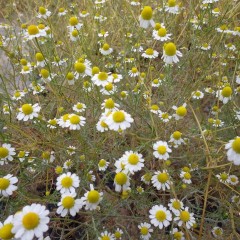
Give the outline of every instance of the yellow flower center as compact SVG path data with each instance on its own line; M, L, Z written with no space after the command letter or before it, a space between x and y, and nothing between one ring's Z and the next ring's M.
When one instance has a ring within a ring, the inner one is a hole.
M226 181L228 179L228 175L225 173L221 173L220 176L221 180Z
M44 78L48 78L49 76L49 71L46 69L41 69L41 73L40 71L42 77Z
M105 72L100 72L98 75L98 80L102 81L106 81L108 78L108 74Z
M169 115L168 113L164 113L160 116L164 119L168 119Z
M78 36L78 32L75 28L71 33L72 37L77 37Z
M25 152L24 151L20 151L18 154L18 155L19 158L23 158L25 156Z
M228 29L227 24L226 26L225 24L221 26L220 29L223 30L223 31Z
M200 97L201 96L201 92L197 91L197 93L196 91L194 95L197 97Z
M147 55L153 55L154 51L152 48L148 48L145 52Z
M182 236L181 232L175 232L174 235L174 239L179 240L181 240Z
M159 82L159 80L158 79L154 79L153 82L154 84L158 84Z
M167 150L166 146L159 146L157 149L158 153L162 155L164 155L167 151Z
M165 37L167 33L166 29L164 28L160 28L158 31L158 36L163 37Z
M106 128L109 126L103 121L101 121L100 125L102 126L100 127Z
M80 117L76 115L74 115L69 118L71 124L79 124L80 120Z
M63 172L63 168L61 166L57 166L55 169L55 171L57 174L61 174Z
M131 70L132 73L137 73L138 71L139 70L135 67L134 66Z
M179 210L181 208L181 204L179 200L176 200L172 202L172 204L173 208Z
M121 238L121 234L118 230L117 233L116 231L114 235L115 237L116 238L118 239Z
M147 227L143 226L142 228L141 226L141 234L143 235L147 235L148 233L149 232Z
M39 224L40 220L39 215L34 212L30 212L25 215L24 216L22 220L22 223L25 229L30 230L32 230L36 228Z
M76 108L80 110L81 109L83 108L83 104L79 103L77 103Z
M186 222L190 220L190 213L187 211L181 211L180 214L180 219L184 222Z
M36 60L40 62L44 60L44 58L42 54L40 53L36 53L35 58L36 56Z
M64 122L66 122L69 118L69 114L66 114L62 117Z
M29 104L26 104L22 105L22 112L26 115L30 115L33 111L33 107Z
M43 24L39 24L38 27L39 29L43 30L45 27L45 25Z
M161 24L160 23L156 23L154 27L155 30L159 30L161 28Z
M185 166L184 168L183 166L183 171L186 172L190 172L190 168Z
M182 117L186 115L187 113L187 109L183 106L181 106L177 108L176 113L178 115Z
M176 131L173 133L173 137L175 140L179 140L181 137L182 133L178 131Z
M67 209L71 209L74 205L75 201L73 197L69 196L67 196L63 198L62 203L63 207Z
M99 68L95 66L95 67L92 68L92 75L98 74L100 71L100 69Z
M110 240L110 237L108 236L105 236L101 237L101 240Z
M162 210L158 210L155 215L156 219L160 222L163 222L166 218L166 213Z
M31 35L35 35L39 33L39 30L37 26L35 25L31 25L29 26L28 27L28 34Z
M113 89L113 84L112 83L108 83L105 87L105 90L110 91Z
M125 114L124 113L120 111L116 111L115 113L114 111L112 118L113 116L113 121L119 123L124 121L125 119Z
M110 98L106 100L105 104L105 108L112 109L114 108L115 104L113 100L111 99L113 98Z
M177 52L176 47L177 46L173 43L172 42L164 44L165 55L166 54L168 56L172 56L176 55L176 50Z
M42 158L44 159L48 159L46 160L50 159L51 153L48 151L44 151L42 154Z
M66 77L68 80L72 80L74 78L74 74L72 72L68 72Z
M146 173L144 176L144 180L148 182L151 180L152 176L150 173Z
M13 224L11 223L10 223L3 225L0 229L0 239L6 240L11 239L15 236L14 235L11 231L13 227Z
M72 26L74 26L78 24L78 20L77 17L71 17L69 20L69 24Z
M169 7L173 7L176 6L176 0L168 0L168 5Z
M127 181L127 175L125 173L121 172L120 172L115 175L115 179L114 179L117 184L120 185L124 185Z
M27 60L25 59L21 59L20 62L22 66L23 64L23 66L27 65Z
M109 44L105 43L102 47L103 50L105 51L109 50L110 47Z
M226 87L224 87L221 92L221 93L223 97L230 97L232 93L232 88L228 86Z
M151 7L149 6L145 6L142 11L141 15L142 19L147 20L151 20L152 18L152 16L153 12Z
M166 173L162 173L158 174L157 178L160 183L166 183L169 179L169 175Z
M3 158L7 157L9 153L9 150L8 149L4 147L0 147L0 159Z
M58 12L61 13L62 13L66 10L63 8L59 8Z
M217 13L220 12L219 8L214 8L213 11Z
M187 172L184 174L184 178L188 180L191 179L191 174L188 172Z
M156 105L152 105L151 108L151 110L155 110L155 111L159 110L159 107Z
M72 186L73 180L71 177L67 176L65 177L61 180L61 184L64 188L68 188Z
M10 180L9 180L5 178L0 178L0 190L5 190L9 187L10 183Z
M87 196L87 198L90 203L95 203L99 201L100 197L100 196L99 192L95 190L91 190L91 192L90 190Z
M78 62L76 63L75 63L74 67L77 72L80 73L84 73L86 68L85 64Z
M39 7L39 13L43 15L46 14L46 9L43 7Z
M236 137L234 141L232 143L232 148L236 153L240 154L240 137Z
M128 162L132 165L137 165L139 161L139 158L137 154L130 154L128 158Z
M106 160L102 159L101 159L98 164L100 167L105 167L106 165Z

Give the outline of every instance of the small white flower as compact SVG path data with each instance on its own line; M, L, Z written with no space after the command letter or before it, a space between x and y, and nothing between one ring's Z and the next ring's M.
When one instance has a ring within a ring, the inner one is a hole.
M161 188L164 192L166 189L170 189L170 186L172 182L170 180L170 176L166 170L161 171L163 172L159 171L155 172L154 175L153 175L151 180L153 185L157 190L161 190Z
M99 171L105 171L109 165L110 163L105 160L106 159L101 159L98 163L98 167Z
M194 214L189 212L188 207L187 206L185 209L175 213L176 217L175 216L174 221L178 222L178 226L180 227L184 224L186 225L187 229L190 229L193 225L194 224L196 223L194 216Z
M231 185L237 185L239 182L238 177L235 175L230 175L227 180L227 182Z
M68 119L66 121L66 126L69 127L70 130L80 130L81 127L85 125L86 121L86 118L82 116L80 116L76 114L69 114Z
M150 224L145 222L140 224L139 223L138 227L140 231L140 238L144 240L149 240L151 236L151 234L153 231L153 229L152 229Z
M16 189L17 191L17 186L13 185L18 182L18 181L17 177L13 177L13 175L9 174L1 178L0 179L0 195L5 196L3 197L7 197L11 195L12 195L12 194Z
M175 198L174 199L170 199L170 201L168 205L169 209L175 214L177 212L181 211L183 208L183 202Z
M223 229L217 226L213 228L211 232L212 232L213 236L216 238L221 238L223 234Z
M12 161L13 160L13 156L16 155L15 148L12 147L11 144L8 144L4 143L0 148L0 165L3 165L8 163L8 161Z
M153 15L152 8L149 6L145 6L142 11L140 17L139 15L140 27L141 27L146 29L147 28L150 26L154 27L155 25L155 23L152 18L152 13Z
M19 120L28 121L30 118L30 120L34 118L37 118L39 114L39 112L41 108L38 103L37 103L33 105L31 104L23 104L19 109L19 113L17 115L17 119Z
M115 177L114 178L115 191L118 192L124 191L128 189L129 189L130 184L130 180L128 174L123 171L121 172L116 173Z
M78 176L74 173L69 172L61 175L57 178L57 184L56 182L57 190L58 192L59 190L61 194L68 193L73 193L75 192L75 188L79 187L80 180Z
M168 146L167 142L163 141L159 141L153 144L153 150L156 150L153 153L153 155L157 158L161 160L167 160L169 157L169 153L173 152L172 151Z
M176 45L174 43L170 42L169 43L165 43L163 49L163 53L162 58L163 60L166 64L170 64L179 62L179 61L178 57L182 57L182 53L176 49Z
M115 238L114 234L111 233L107 231L105 231L101 233L100 237L98 237L98 240L115 240Z
M240 137L236 136L238 137L236 137L228 142L225 146L225 149L227 149L227 154L228 160L232 162L236 165L240 165Z

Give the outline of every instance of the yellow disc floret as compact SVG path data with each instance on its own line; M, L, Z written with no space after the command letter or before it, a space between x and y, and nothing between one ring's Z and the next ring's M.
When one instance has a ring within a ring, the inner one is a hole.
M181 137L182 133L178 131L176 131L173 133L173 137L175 140L179 140Z
M30 212L25 215L24 216L22 220L23 227L28 230L32 230L36 228L39 224L40 220L39 215L34 212Z
M125 120L125 116L123 112L121 111L117 111L113 113L113 121L119 123L124 121Z
M181 211L180 214L180 219L184 222L186 222L190 220L190 213L187 211Z
M232 143L232 148L236 153L240 154L240 137L236 137L234 141Z
M9 153L9 150L8 149L4 147L0 147L0 159L3 158L7 157Z
M142 229L140 230L142 235L147 235L149 231L147 227L144 226L140 228Z
M137 154L130 154L128 158L128 162L132 165L137 165L139 161L139 158Z
M91 190L91 192L90 190L87 196L87 200L91 203L97 203L99 201L100 197L100 196L99 192L95 190Z
M221 92L221 93L223 97L230 97L232 93L232 88L228 86L226 87L224 87Z
M177 51L176 49L176 45L174 43L170 42L165 44L164 45L165 54L168 56L172 56L176 55L176 51Z
M156 219L161 222L163 222L166 218L166 213L164 211L160 210L158 210L155 215Z
M187 110L186 107L182 106L181 106L177 108L176 113L178 115L182 117L183 117L187 114Z
M73 197L69 196L67 196L63 198L62 203L63 207L67 209L71 209L74 205L75 201Z
M68 188L72 186L73 182L73 179L71 177L67 176L65 177L61 180L61 184L64 188Z
M80 120L80 117L78 115L74 115L69 118L71 124L79 124Z
M151 20L152 18L152 16L153 12L151 7L149 6L145 6L142 11L141 15L142 19L147 20Z
M71 17L69 20L69 24L72 26L74 26L78 24L78 20L77 17Z
M9 187L10 183L10 180L9 180L5 178L0 178L0 190L5 190Z
M28 34L31 35L37 35L39 32L39 30L37 26L35 25L31 25L29 26L28 27Z
M25 115L29 115L32 114L33 110L33 107L29 104L25 104L23 105L22 106L22 111Z
M106 81L108 78L108 74L105 72L100 72L98 75L98 79L101 81Z
M4 225L0 228L0 239L7 240L11 239L15 236L14 235L11 231L13 227L13 224L12 223L8 223Z
M157 178L160 183L166 183L169 179L169 175L168 174L164 172L165 173L162 173L158 174Z
M124 185L127 181L127 175L125 173L121 172L120 172L116 174L114 179L117 184L120 185Z
M160 28L158 31L158 36L163 37L165 37L167 33L166 29L164 28Z
M157 149L158 153L162 155L164 155L167 151L167 150L166 146L159 146Z
M153 55L154 51L152 48L148 48L145 52L147 55Z

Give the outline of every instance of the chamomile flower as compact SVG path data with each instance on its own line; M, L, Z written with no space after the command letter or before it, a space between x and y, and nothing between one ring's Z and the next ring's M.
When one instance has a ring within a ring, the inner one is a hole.
M175 213L176 217L175 216L174 221L176 221L177 222L179 227L181 227L183 224L186 225L187 229L190 229L196 222L195 217L194 219L194 214L189 212L188 207L185 207L184 210L182 210L178 212Z
M48 152L50 151L44 151L43 153L42 151L42 156L41 156L44 162L48 163L52 163L55 159L54 151Z
M16 155L15 148L12 147L11 144L4 143L0 148L0 165L3 165L8 163L8 161L12 161L13 160L13 156Z
M96 176L94 175L92 170L90 170L87 174L87 179L89 182L93 182L96 181Z
M75 42L80 39L79 31L76 29L71 30L73 31L69 31L69 36L71 41Z
M162 57L163 61L167 64L170 64L179 62L179 61L178 57L182 57L182 53L179 51L177 49L175 44L171 42L167 43L165 43L163 47L163 53Z
M119 131L125 130L130 127L132 122L134 121L130 114L122 110L115 110L117 111L112 111L107 117L105 121L108 126L108 127L110 130Z
M169 209L175 214L177 212L181 211L183 208L183 202L175 198L174 199L170 199L170 202L168 204Z
M129 189L130 183L129 175L123 171L121 172L116 173L115 177L114 178L115 191L118 192L124 191Z
M216 175L216 176L220 182L224 183L228 183L228 181L229 175L225 172L223 172Z
M69 19L69 23L70 25L68 27L69 31L73 31L75 29L80 30L82 28L83 24L81 24L76 16L74 16Z
M99 159L98 166L98 170L101 171L105 171L109 165L110 163L105 160L106 159L101 159L100 161Z
M240 165L240 137L236 136L238 137L236 137L228 142L225 146L226 151L227 149L227 154L228 160L232 162L236 165Z
M77 80L79 77L83 77L82 78L87 76L91 76L91 71L92 73L91 66L91 62L86 59L85 60L83 59L79 59L77 60L79 61L75 62L74 67L75 71L74 75Z
M0 221L0 239L5 240L14 239L14 234L12 233L13 223L12 224L13 219L13 215L9 215L11 216L8 216L6 220L2 223Z
M205 43L199 48L202 50L206 51L211 49L211 45L207 44L209 43Z
M38 103L37 103L33 105L31 104L23 104L19 109L19 113L17 115L17 119L21 121L21 120L26 121L28 121L30 119L37 118L39 114L38 114L41 108Z
M47 211L45 206L38 204L34 204L26 206L19 212L14 215L12 232L13 233L15 234L15 238L22 240L32 240L35 235L38 239L39 238L43 237L43 233L47 231L48 229L47 223L48 224L50 220L51 219L47 216L49 215L49 211L48 210Z
M143 51L143 48L140 43L136 43L134 46L133 45L131 50L134 52L139 52L139 53Z
M121 239L121 238L123 234L123 233L122 229L118 228L117 228L114 234L115 238L117 239Z
M185 142L182 138L182 136L181 138L182 134L180 131L176 131L172 134L171 134L169 142L172 143L174 148L176 148L182 144L186 143Z
M68 11L64 8L59 8L58 12L58 16L62 16L66 15Z
M190 172L181 171L180 176L180 177L184 183L189 184L193 183L192 182L191 177L192 177L190 173Z
M128 73L130 77L136 77L140 75L140 73L136 67L134 67L130 70L129 71Z
M61 194L68 193L73 193L75 192L75 188L79 187L80 180L78 176L74 173L69 172L67 173L61 174L57 179L57 184L56 182L57 190L58 192L59 190Z
M179 120L184 118L185 117L187 113L187 109L186 108L187 104L185 103L182 105L178 107L176 106L171 107L175 110L175 114L173 114L173 117L176 119L174 120Z
M123 155L119 160L122 164L124 164L126 170L128 170L132 175L135 172L140 171L144 166L144 160L142 154L140 154L136 152L130 151L126 151Z
M146 49L144 53L143 52L141 56L145 58L152 59L157 58L159 54L157 51L151 48L147 48L149 49Z
M26 94L26 92L24 91L16 90L11 98L12 100L16 100L17 101L22 99Z
M221 127L225 124L224 123L222 120L218 119L213 119L212 124L214 127Z
M39 15L38 13L37 18L41 18L46 19L50 17L51 16L51 12L47 9L41 6L40 8L39 6Z
M216 96L219 100L223 102L223 104L229 103L228 102L230 99L231 101L232 89L230 86L228 86L224 87L222 90L218 90L216 93Z
M143 10L142 11L140 17L139 15L140 27L147 29L145 28L148 28L150 26L154 27L155 25L155 23L152 18L153 12L151 7L149 6L144 6Z
M91 78L92 81L95 85L104 87L109 83L113 81L113 79L112 75L108 75L108 73L106 72L100 72L96 74Z
M119 109L120 105L114 102L112 98L107 98L109 99L105 99L103 103L101 104L101 108L105 110L106 112L113 111L117 111Z
M113 80L113 84L114 83L120 82L123 78L124 77L120 74L116 73L112 73Z
M169 40L171 35L173 34L168 34L166 28L162 27L156 31L155 32L154 30L152 35L155 40L163 42Z
M73 166L73 162L70 158L69 160L66 160L63 165L63 169L69 169Z
M67 154L71 156L74 154L75 154L76 148L75 146L68 146L67 149Z
M215 226L212 230L211 232L215 238L222 238L223 233L223 229L217 226Z
M107 116L106 114L102 114L102 115L96 125L97 130L101 132L104 132L109 130L108 126L106 122Z
M172 221L172 215L170 211L165 207L162 205L154 205L149 211L150 215L149 216L151 224L152 224L156 227L160 227L158 228L161 229L164 227L168 227L169 226L171 221Z
M110 44L104 43L100 49L98 50L100 51L102 55L108 55L112 53L113 51L113 49L108 45Z
M170 115L166 112L159 112L159 116L161 120L162 121L166 123L170 121L172 117L171 115Z
M141 178L141 182L142 180L145 184L149 185L151 181L152 177L152 174L151 173L148 173L144 174Z
M153 150L156 150L153 153L153 155L157 158L161 160L167 160L169 157L169 153L173 152L172 151L168 146L167 142L163 141L159 141L153 144Z
M18 155L16 156L18 157L20 162L21 162L25 161L26 157L30 156L29 155L29 152L23 151L19 151Z
M55 117L54 119L50 119L46 122L48 122L47 127L51 129L56 129L57 127L57 120Z
M204 93L198 90L193 92L192 93L192 98L195 99L202 99L204 97Z
M84 10L80 12L79 15L80 17L84 18L90 15L90 13L85 10Z
M236 195L233 195L231 199L231 202L236 204L239 205L240 205L240 196Z
M147 240L149 240L151 236L151 234L153 231L152 227L151 229L151 224L144 222L140 224L139 223L138 227L140 231L140 239Z
M179 12L179 7L176 3L176 0L168 0L167 5L165 7L165 11L173 14L178 14Z
M8 196L12 195L15 190L17 190L17 186L13 185L16 184L18 181L17 177L13 177L13 175L9 174L5 176L0 178L0 196L8 197Z
M174 240L185 240L184 233L177 228L173 228L173 230L171 232L172 235Z
M69 114L67 121L66 119L67 128L68 126L70 130L80 130L81 127L85 125L86 121L86 118L82 116L80 116L76 114Z
M235 175L230 175L228 178L227 182L231 185L237 185L239 182L238 177Z
M80 113L85 111L86 107L87 106L83 103L78 102L78 103L75 104L72 109L76 112L79 112Z
M25 34L24 38L27 40L31 40L35 38L38 38L42 36L46 36L46 32L45 34L39 30L38 26L34 25L30 25L29 27L28 25L27 32Z
M151 180L153 185L157 190L161 190L161 188L164 192L166 189L170 189L171 182L170 180L170 176L166 170L161 171L163 172L159 171L155 172Z
M105 231L101 233L100 237L98 237L98 240L115 240L115 238L114 234L111 233L105 230Z

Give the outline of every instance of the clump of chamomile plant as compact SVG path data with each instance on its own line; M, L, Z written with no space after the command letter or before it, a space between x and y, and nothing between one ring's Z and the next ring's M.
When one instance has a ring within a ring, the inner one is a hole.
M200 0L192 1L170 0L130 0L58 1L32 2L12 0L2 7L3 18L0 24L0 198L0 239L6 240L15 239L19 240L84 239L110 240L127 239L172 239L176 240L193 239L239 239L240 190L239 186L240 148L240 27L238 19L238 2L234 0Z

